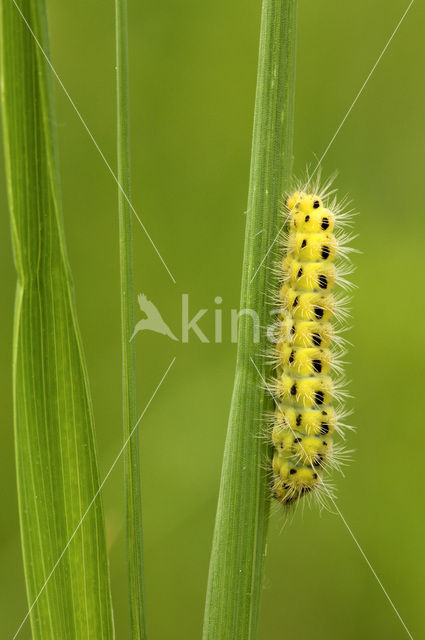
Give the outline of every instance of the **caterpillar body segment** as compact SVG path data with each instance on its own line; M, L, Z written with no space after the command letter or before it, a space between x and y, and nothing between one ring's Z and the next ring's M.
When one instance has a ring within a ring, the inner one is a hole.
M296 321L288 314L283 314L280 316L279 337L278 346L285 343L297 347L308 347L312 346L323 347L330 347L334 333L331 323L324 321L320 322L316 321Z
M277 406L272 422L272 442L274 449L272 465L272 495L283 504L290 504L313 491L323 489L323 475L327 465L334 463L336 467L344 463L345 456L340 444L333 445L334 432L341 433L345 425L339 421L345 416L341 400L347 395L340 380L335 379L335 372L340 373L342 364L340 358L344 351L345 340L339 334L342 329L338 326L347 316L346 297L338 297L333 291L337 284L348 290L352 285L344 278L354 270L350 265L340 263L340 258L346 258L351 249L348 245L352 238L348 233L338 231L340 226L351 225L352 214L341 210L334 199L326 208L320 196L297 191L287 197L288 231L283 237L283 257L278 266L280 281L278 301L280 309L276 326L277 336L273 356L276 372L272 385Z

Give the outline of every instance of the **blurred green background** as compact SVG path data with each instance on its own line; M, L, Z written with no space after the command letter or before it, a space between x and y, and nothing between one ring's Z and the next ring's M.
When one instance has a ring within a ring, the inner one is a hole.
M133 202L178 282L174 286L136 222L135 226L136 288L153 300L177 335L181 334L181 293L190 295L190 313L209 308L199 325L211 339L216 295L223 297L224 343L201 344L193 333L188 344L175 343L163 336L145 332L137 336L140 408L146 403L173 356L177 361L141 424L144 523L149 627L152 640L200 638L209 555L235 360L235 345L230 343L230 309L238 307L258 43L260 0L158 0L154 3L129 1L132 110ZM425 7L415 3L323 162L325 174L339 169L338 188L351 196L361 214L356 221L358 255L350 339L353 343L348 370L358 431L348 439L355 456L344 477L336 477L338 505L416 639L425 635L424 485L421 456L425 446L423 399L425 349L423 280L425 267L424 82L420 79L425 50L423 34ZM316 509L300 511L287 524L279 511L271 517L260 639L402 639L407 635L339 517ZM100 470L103 478L121 447L119 270L116 186L62 91L56 90L66 231L95 409ZM300 0L296 98L295 169L298 176L322 154L407 5L407 0L343 3L332 0ZM115 166L114 6L99 0L49 1L53 63L108 159ZM0 198L1 248L0 380L2 413L0 544L0 637L11 638L27 610L20 550L12 432L11 347L15 279L2 165ZM117 638L128 638L123 499L123 469L120 461L102 491L107 522ZM28 624L19 637L31 638Z

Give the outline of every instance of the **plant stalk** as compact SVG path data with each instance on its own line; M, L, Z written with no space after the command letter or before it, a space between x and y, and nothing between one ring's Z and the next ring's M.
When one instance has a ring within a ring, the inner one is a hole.
M203 635L203 640L253 640L257 634L270 498L267 475L264 466L270 458L269 447L260 436L262 420L266 409L271 408L270 399L266 398L259 372L266 378L268 373L262 354L269 346L265 332L261 332L260 343L254 344L254 325L251 315L240 316L239 326L236 371L225 447L208 582ZM269 314L268 297L273 290L270 274L274 253L270 248L282 223L280 212L283 194L289 187L292 162L297 0L263 0L262 11L249 188L241 292L241 309L255 310L261 327L271 324L273 318Z
M122 389L124 441L128 439L137 419L136 353L134 343L131 338L134 327L134 301L135 297L134 280L132 224L132 214L129 202L131 195L130 142L128 51L128 31L127 0L115 0L116 51L117 103L117 148L118 180L121 187L118 191L120 263L122 354ZM145 611L145 595L142 520L139 437L137 429L130 439L125 451L125 476L126 532L128 576L130 619L130 632L132 640L143 640L147 637Z

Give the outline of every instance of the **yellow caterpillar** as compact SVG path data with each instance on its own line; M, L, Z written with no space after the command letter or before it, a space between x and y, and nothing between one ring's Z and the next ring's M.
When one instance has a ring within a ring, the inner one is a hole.
M346 395L341 380L335 379L334 372L341 374L341 360L344 340L339 334L338 326L347 315L346 306L347 298L338 298L334 293L334 285L339 284L347 289L351 285L344 279L352 270L350 266L335 263L335 259L347 257L351 236L336 229L345 224L351 224L351 212L346 212L333 200L329 207L324 207L323 196L296 191L287 198L289 230L283 238L284 256L277 269L280 279L279 302L280 311L277 326L277 338L273 353L276 367L276 376L273 382L273 390L277 407L273 417L272 441L274 449L272 465L272 489L274 497L283 504L289 504L315 489L324 489L323 474L325 466L332 462L337 466L344 461L343 447L333 444L334 431L341 431L345 425L340 422L343 416L342 398Z

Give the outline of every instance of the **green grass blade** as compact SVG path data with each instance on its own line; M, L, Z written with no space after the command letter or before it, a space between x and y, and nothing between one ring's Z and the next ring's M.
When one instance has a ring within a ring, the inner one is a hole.
M131 191L130 159L129 110L128 50L127 0L115 0L117 96L117 126L118 178L121 188L118 192L119 207L121 304L123 409L124 440L127 440L137 420L136 383L136 360L134 342L130 340L134 327L134 300L135 296L133 266L132 221L132 214L128 199ZM125 478L128 572L131 639L137 640L146 638L144 571L142 529L141 488L138 431L129 440L125 453Z
M253 359L262 375L267 375L264 361L260 355L268 346L263 331L259 344L254 344L253 320L245 314L240 320L235 381L225 448L209 575L203 635L204 640L254 639L256 635L262 582L269 503L267 475L263 468L267 457L267 445L258 437L262 417L267 404L260 377L253 364ZM241 295L241 309L251 309L257 312L261 327L271 323L266 298L270 290L270 267L274 252L268 250L278 230L282 194L288 185L292 163L293 122L295 67L296 0L263 0L251 163ZM267 255L257 274L258 267Z
M13 366L16 458L21 532L27 592L31 611L32 637L36 640L73 640L80 638L112 639L114 635L103 513L100 499L96 500L57 566L51 573L98 488L98 472L95 451L92 410L85 365L75 310L71 276L65 248L57 165L57 146L53 124L55 120L50 73L45 59L12 0L1 0L1 69L4 140L14 253L18 276L15 316ZM44 0L20 0L19 7L44 50L48 50L47 21Z

